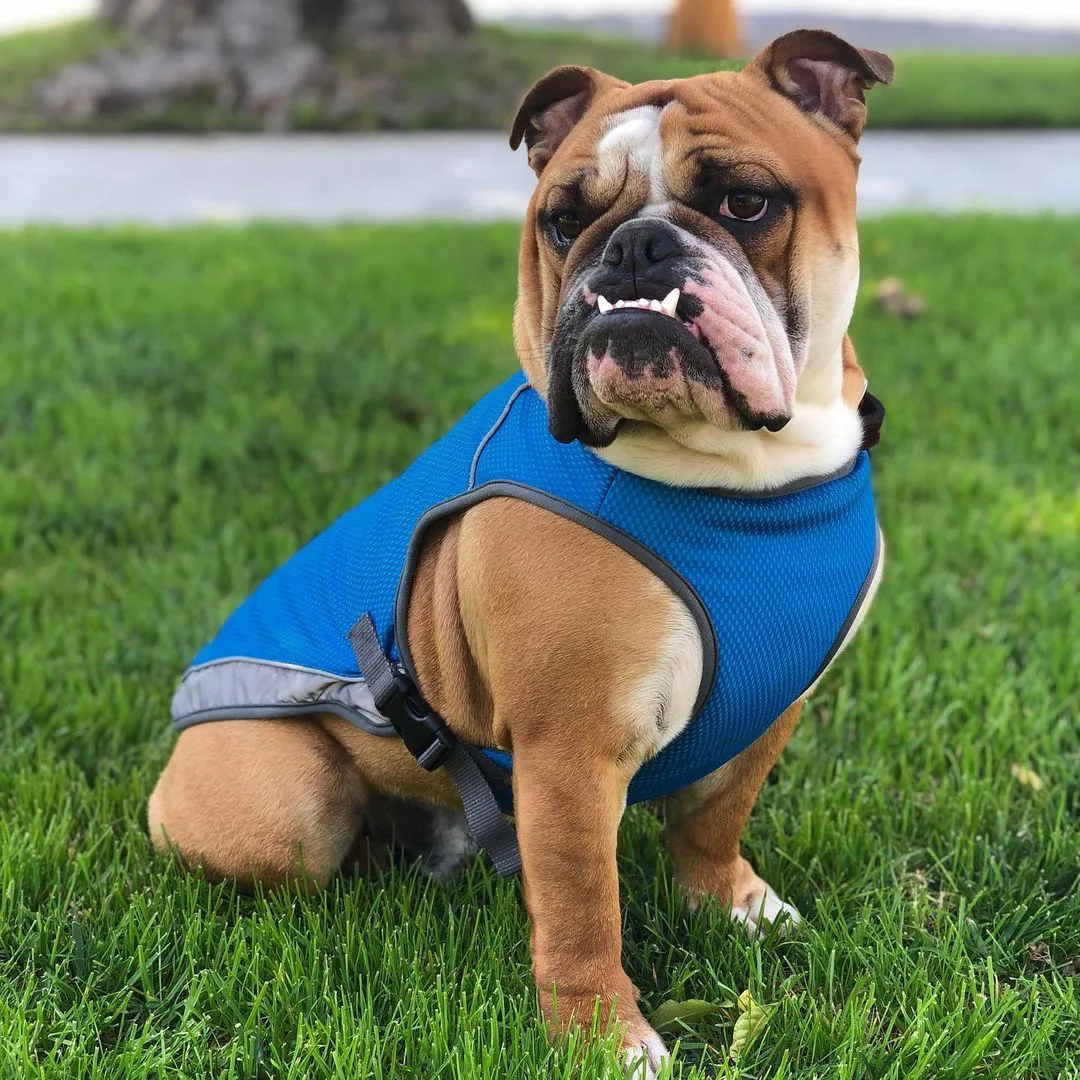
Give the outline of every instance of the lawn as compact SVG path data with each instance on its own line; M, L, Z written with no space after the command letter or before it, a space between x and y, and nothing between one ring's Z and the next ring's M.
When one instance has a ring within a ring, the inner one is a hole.
M447 887L400 868L374 879L341 878L321 897L241 896L152 858L143 820L145 800L173 744L167 720L174 679L221 619L263 575L333 517L390 477L514 364L509 336L517 240L511 227L422 227L5 234L0 245L0 569L0 1078L543 1078L600 1076L611 1046L549 1049L531 985L521 888L478 863ZM715 908L693 914L673 889L655 817L643 807L629 811L621 839L626 964L650 1013L670 998L727 1002L745 989L777 1011L738 1063L740 1077L1045 1078L1080 1075L1080 528L1076 282L1080 220L910 217L864 226L864 284L854 328L862 360L890 412L876 460L876 483L889 556L884 587L862 634L827 679L765 789L745 841L759 869L807 918L791 936L750 943ZM726 1058L735 1016L727 1009L683 1034L677 1074L685 1079L737 1074ZM927 298L926 315L903 323L875 309L873 281L894 273ZM1038 774L1041 791L1011 774L1014 763Z
M328 92L299 103L291 122L300 130L443 129L506 128L527 85L551 67L568 62L595 66L632 81L691 75L730 65L702 59L669 57L646 43L560 31L527 31L485 26L458 42L348 55L338 58L346 93ZM991 55L898 54L896 84L873 95L870 124L877 128L1080 127L1080 55L1000 56ZM122 41L118 35L87 22L0 38L0 130L34 131L49 127L34 101L34 85L66 64L81 60ZM258 130L262 123L257 117L217 106L208 93L163 108L118 110L107 116L69 125L69 129L101 131L171 131Z

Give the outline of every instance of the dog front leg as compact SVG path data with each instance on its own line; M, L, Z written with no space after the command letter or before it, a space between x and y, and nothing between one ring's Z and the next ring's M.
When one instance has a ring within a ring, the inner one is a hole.
M531 953L541 1006L554 1032L565 1032L573 1022L588 1027L598 1006L602 1024L609 1030L618 1029L626 1059L637 1066L634 1077L652 1077L667 1054L663 1042L643 1018L637 1006L638 991L622 968L620 903L616 858L617 830L625 806L627 779L614 760L583 760L579 745L576 758L557 752L549 745L514 746L514 798L522 861L526 905L531 923Z

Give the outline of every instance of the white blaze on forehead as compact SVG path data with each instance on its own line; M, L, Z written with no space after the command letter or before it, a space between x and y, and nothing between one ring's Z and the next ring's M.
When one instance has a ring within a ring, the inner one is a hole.
M645 105L616 114L609 119L606 131L596 148L598 170L602 181L619 182L632 171L642 174L648 179L649 191L647 207L659 207L668 200L663 178L663 154L660 132L660 124L663 111L660 107Z

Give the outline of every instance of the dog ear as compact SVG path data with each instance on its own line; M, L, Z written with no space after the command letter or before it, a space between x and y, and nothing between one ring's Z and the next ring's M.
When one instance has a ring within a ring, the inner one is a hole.
M522 101L513 124L510 139L510 147L516 151L524 138L528 151L528 163L538 177L565 138L582 117L602 85L628 86L596 69L567 65L555 68L537 82L527 93Z
M867 118L864 91L879 83L888 84L893 80L894 66L889 57L879 52L855 47L831 32L820 30L797 30L782 36L765 47L748 66L748 72L763 75L773 89L794 101L803 111L815 117L825 117L857 141Z

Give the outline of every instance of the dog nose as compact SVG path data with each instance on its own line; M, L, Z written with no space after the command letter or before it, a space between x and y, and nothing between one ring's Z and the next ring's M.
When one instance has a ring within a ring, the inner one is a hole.
M623 267L633 273L646 272L678 253L678 244L672 231L665 223L653 220L631 220L618 227L609 239L603 255L603 262L610 267Z

